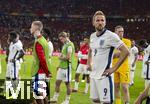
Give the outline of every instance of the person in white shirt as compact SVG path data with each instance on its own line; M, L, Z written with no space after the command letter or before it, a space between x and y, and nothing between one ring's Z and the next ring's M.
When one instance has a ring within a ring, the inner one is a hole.
M134 83L134 74L136 67L136 62L138 58L138 52L139 52L137 47L135 46L135 42L133 39L131 42L131 49L129 50L130 52L129 60L130 70L130 85L131 87Z
M8 80L12 81L12 86L15 90L17 88L19 79L19 71L21 67L20 64L21 66L20 60L24 55L25 53L23 49L23 45L21 41L19 39L19 32L13 31L9 33L9 37L8 38L10 46L9 44L9 50L6 57L7 65L6 77L6 81ZM6 86L8 86L7 84Z
M52 42L50 40L49 35L50 37L50 33L49 29L45 28L43 30L43 35L46 39L48 43L49 49L50 50L49 57L52 57L54 49Z
M54 49L53 45L49 38L47 38L49 48L50 52L49 56L52 57Z
M149 82L150 78L150 46L146 40L141 40L139 44L143 49L144 51L143 64L142 72L142 76L145 80L145 88L147 86L150 81Z
M147 99L146 104L149 104L150 102L150 89L149 91L150 87L150 47L149 43L145 40L141 40L139 43L139 47L140 45L144 52L143 62L142 75L142 76L145 80L145 89L143 90L135 101L135 104L142 104L142 103L146 98L146 101Z
M14 80L18 78L18 72L20 68L20 60L24 55L25 53L23 49L23 45L21 41L18 39L19 35L18 32L12 31L14 32L10 32L9 35L9 39L10 43L9 48L9 52L7 58L8 59L7 62L7 67L6 78L10 79L14 79Z
M49 36L50 38L50 32L48 28L44 28L42 32L44 33L42 33L46 40L47 40L49 49L49 61L52 65L52 61L51 58L53 55L54 48L52 42L51 43ZM50 85L50 79L47 79L46 81L47 89L46 87L47 91L47 96L49 100L50 103L50 89L49 91Z
M120 39L117 34L114 33L110 31L105 28L106 22L106 18L103 12L102 11L98 11L94 14L93 19L93 26L95 27L96 31L97 32L92 33L90 37L90 48L88 56L88 70L91 70L90 77L90 97L92 100L94 104L112 104L113 102L113 84L112 73L118 69L125 59L129 54L129 51L122 41ZM113 52L114 48L116 48L120 50L121 52L120 58L114 67L111 67L112 60L113 56Z

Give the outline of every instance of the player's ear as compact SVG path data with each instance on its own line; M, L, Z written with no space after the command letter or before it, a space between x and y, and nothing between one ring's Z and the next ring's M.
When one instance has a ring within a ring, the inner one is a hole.
M94 23L94 18L93 16L91 23L92 21L92 25L95 26Z

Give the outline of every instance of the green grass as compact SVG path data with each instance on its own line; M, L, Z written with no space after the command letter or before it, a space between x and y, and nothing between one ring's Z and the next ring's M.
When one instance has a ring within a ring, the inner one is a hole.
M137 68L135 74L135 82L134 87L133 85L130 89L130 92L131 104L133 104L133 103L139 94L144 88L144 81L141 77L141 73L142 65L140 61L138 62L137 63ZM80 82L79 87L80 92L78 93L72 93L71 96L70 104L91 104L90 98L89 97L89 93L87 94L83 94L82 91L84 91L85 83L81 83ZM25 56L25 61L22 65L22 67L20 73L21 78L26 79L31 78L31 74L30 74L32 70L31 67L32 60L32 56ZM50 81L51 85L50 87L51 93L51 98L54 93L55 84L56 78L56 66L57 68L59 61L58 63L58 58L56 57L52 57L52 67L51 71L52 73L52 77ZM6 68L5 55L1 55L0 57L1 59L2 69L2 73L0 75L0 79L4 79L5 78ZM66 88L64 83L61 84L61 89L60 93L59 100L58 104L60 104L65 98L66 92ZM73 70L72 73L72 78L74 78L75 70ZM74 85L74 83L72 83L72 88Z

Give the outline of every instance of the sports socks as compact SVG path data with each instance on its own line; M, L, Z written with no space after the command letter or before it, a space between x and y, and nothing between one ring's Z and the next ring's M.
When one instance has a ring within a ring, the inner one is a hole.
M75 83L74 90L78 90L78 88L79 82L74 81L76 82Z

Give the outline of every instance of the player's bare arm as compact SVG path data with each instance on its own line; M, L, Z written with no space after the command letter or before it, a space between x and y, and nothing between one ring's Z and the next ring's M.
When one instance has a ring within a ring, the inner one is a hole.
M148 64L146 65L150 64L150 53L148 59L145 63L146 64Z
M13 59L12 58L11 62L15 62L15 61L20 59L21 58L25 55L25 51L23 49L19 51L19 54L17 58L15 59L17 60Z
M25 51L22 49L21 51L20 49L19 56L17 57L17 61L18 60L24 56L25 55Z
M134 62L132 63L132 67L134 67L136 62L138 59L138 53L136 53L135 56Z
M7 47L6 52L6 56L5 61L8 62L8 61L9 49Z
M114 65L115 66L109 69L104 71L103 75L106 76L110 75L111 74L117 70L121 65L127 57L129 55L129 51L127 47L123 44L124 45L121 45L119 49L121 54L120 55L118 62Z
M60 60L64 60L65 61L70 60L71 54L71 52L67 52L69 53L65 56L62 56L62 54L59 58Z
M141 104L144 98L145 99L147 96L148 98L149 87L150 89L150 84L144 89L143 93L142 91L141 93L135 101L135 104Z
M92 56L91 51L92 53L91 49L89 49L87 62L88 67L87 70L91 71L91 62Z
M120 56L120 51L119 51L115 53L114 54L113 58L119 58Z

